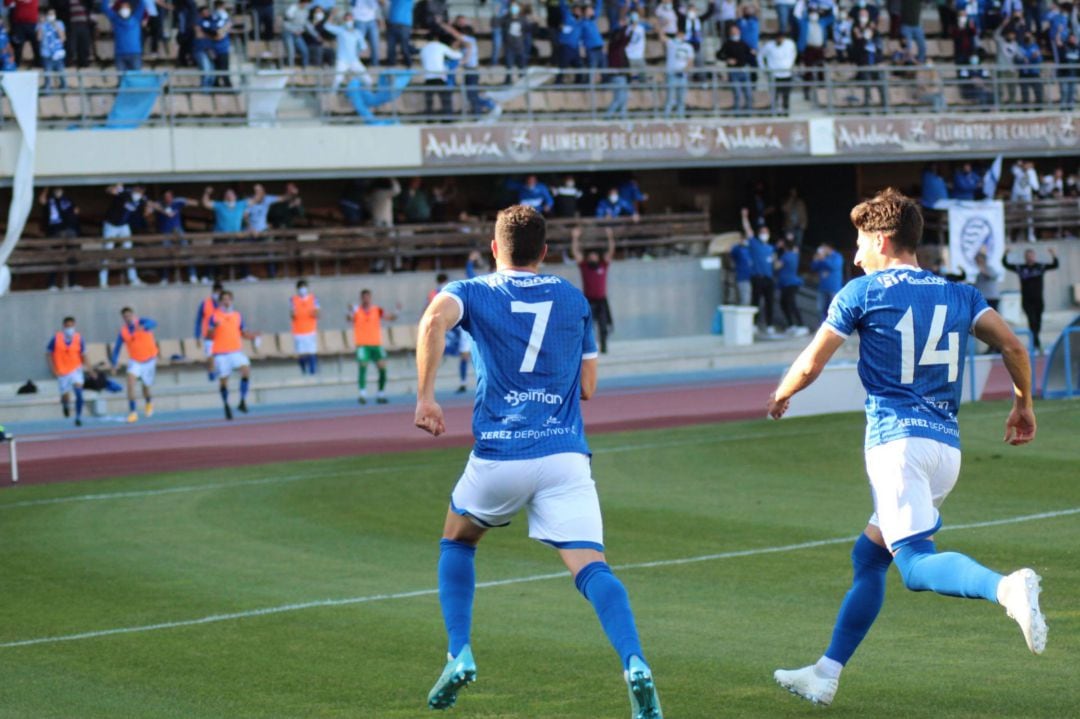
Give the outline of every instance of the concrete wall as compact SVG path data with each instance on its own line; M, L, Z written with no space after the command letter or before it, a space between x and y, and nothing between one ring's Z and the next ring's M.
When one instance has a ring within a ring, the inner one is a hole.
M173 285L57 292L19 292L0 298L0 382L13 382L49 376L43 349L65 315L75 315L86 341L113 341L119 328L119 310L126 305L160 322L159 338L184 338L192 336L197 305L208 292L207 286ZM701 334L709 332L713 313L720 300L720 276L716 270L703 270L699 259L676 258L652 261L634 260L617 262L611 269L609 292L618 339L637 339ZM310 282L323 308L322 328L346 328L346 306L357 301L360 288L371 288L377 303L391 311L400 303L400 321L417 322L434 281L433 273L310 278ZM288 331L288 301L295 279L232 284L237 304L251 328L265 332ZM562 275L580 285L579 273L575 265L549 265L546 271Z

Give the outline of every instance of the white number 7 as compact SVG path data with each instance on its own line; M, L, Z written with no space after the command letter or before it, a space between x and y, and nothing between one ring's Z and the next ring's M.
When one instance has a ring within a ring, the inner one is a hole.
M519 369L523 373L531 373L534 369L544 338L553 301L534 303L529 303L518 301L511 301L511 309L512 313L531 313L536 315L533 324L526 351Z
M936 305L934 311L928 336L918 363L920 366L937 365L948 365L948 382L955 382L958 376L959 358L959 332L949 332L947 336L947 345L944 350L938 349L944 330L947 311L947 305ZM901 384L910 384L914 383L915 361L915 347L913 310L910 306L895 328L901 333Z

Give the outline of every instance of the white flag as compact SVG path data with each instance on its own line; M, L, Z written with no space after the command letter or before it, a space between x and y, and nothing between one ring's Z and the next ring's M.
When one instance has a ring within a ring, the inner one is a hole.
M983 191L986 199L990 200L994 199L998 183L1000 179L1001 175L1003 160L1003 156L999 154L994 161L989 169L983 177Z

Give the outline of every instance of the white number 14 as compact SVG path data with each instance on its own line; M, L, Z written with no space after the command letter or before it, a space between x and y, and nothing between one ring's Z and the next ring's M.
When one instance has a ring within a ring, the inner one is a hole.
M948 382L954 382L958 379L959 359L959 332L948 332L946 349L938 349L944 331L947 309L947 305L936 305L927 339L918 362L919 366L938 365L948 365ZM895 328L901 335L901 384L910 384L914 383L915 361L914 312L910 306Z

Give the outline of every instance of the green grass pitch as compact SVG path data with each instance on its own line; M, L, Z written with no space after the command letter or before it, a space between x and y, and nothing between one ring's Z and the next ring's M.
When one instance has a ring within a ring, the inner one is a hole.
M0 717L53 718L424 717L426 692L444 664L445 640L434 587L437 546L447 495L467 455L460 449L20 488L0 493ZM850 541L868 517L870 499L862 468L861 415L722 424L592 437L594 468L605 513L608 560L622 571L668 717L870 717L1080 717L1080 513L970 528L958 526L1080 508L1077 404L1041 403L1039 439L1027 448L1001 444L1006 404L990 403L964 409L965 462L959 486L945 505L939 547L964 551L999 571L1030 564L1044 577L1043 603L1050 627L1048 650L1041 658L1028 654L1017 626L995 604L906 592L892 570L885 609L844 675L834 706L822 711L774 685L771 671L810 663L825 649L840 599L848 586ZM448 715L463 717L626 717L627 703L620 667L588 605L565 576L538 578L563 569L554 552L526 538L523 517L487 537L478 552L478 581L532 579L478 589L473 640L480 676ZM18 645L22 641L90 634L82 638ZM819 540L837 540L806 548L765 551ZM296 607L321 600L355 600Z

